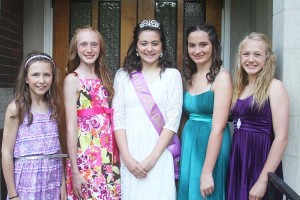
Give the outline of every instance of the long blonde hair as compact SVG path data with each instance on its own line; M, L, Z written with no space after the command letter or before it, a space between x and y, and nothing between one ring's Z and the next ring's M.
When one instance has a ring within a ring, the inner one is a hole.
M276 62L276 58L272 50L272 45L270 39L265 35L261 33L252 32L243 39L239 45L238 51L236 55L234 86L232 105L234 106L237 100L241 95L246 86L249 82L247 73L246 72L241 65L240 61L241 57L241 50L245 40L254 40L262 42L266 48L266 56L267 54L265 65L259 73L256 78L252 93L253 99L252 106L255 102L258 106L258 109L262 107L268 98L269 87L271 82L274 77L275 73Z
M87 30L95 32L98 36L100 45L100 53L95 63L95 72L100 79L103 85L107 90L109 94L109 96L108 100L111 101L114 95L114 91L112 85L110 76L108 70L106 66L105 59L106 53L105 49L104 40L102 36L98 30L89 26L84 26L82 27L77 29L74 34L71 40L69 48L69 52L67 64L67 74L69 74L75 71L78 67L80 63L80 59L78 55L77 49L78 37L77 39L78 34L82 31Z

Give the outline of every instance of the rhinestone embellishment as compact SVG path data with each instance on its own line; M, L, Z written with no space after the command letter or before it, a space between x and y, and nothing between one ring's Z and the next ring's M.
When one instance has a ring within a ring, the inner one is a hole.
M241 123L240 117L237 122L237 129L240 129Z

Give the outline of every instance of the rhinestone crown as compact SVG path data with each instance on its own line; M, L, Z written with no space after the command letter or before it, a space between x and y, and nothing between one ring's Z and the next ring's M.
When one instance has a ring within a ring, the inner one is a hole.
M160 23L155 20L150 20L151 19L147 20L143 20L139 25L140 28L147 27L152 27L160 29Z

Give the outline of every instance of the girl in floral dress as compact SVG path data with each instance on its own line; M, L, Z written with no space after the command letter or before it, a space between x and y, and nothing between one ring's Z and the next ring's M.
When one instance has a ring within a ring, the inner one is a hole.
M70 43L69 53L69 57L67 65L68 75L65 80L64 85L64 99L66 111L67 135L67 142L69 157L67 161L67 191L68 199L120 199L120 176L118 155L113 135L113 127L111 121L112 113L109 105L114 93L110 81L108 71L104 64L105 51L103 38L98 31L90 27L85 27L77 29Z

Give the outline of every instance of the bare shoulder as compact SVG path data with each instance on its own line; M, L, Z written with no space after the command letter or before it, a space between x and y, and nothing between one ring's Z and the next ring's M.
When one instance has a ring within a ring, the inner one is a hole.
M273 78L270 84L270 93L276 93L277 91L281 91L285 90L284 91L286 90L284 85L283 82L277 79Z
M226 83L230 83L232 82L230 73L226 70L228 69L223 68L222 67L216 77L215 82L225 83L228 82Z
M9 114L10 116L14 116L18 114L18 110L16 102L13 100L7 107L7 112L6 110L7 114Z
M287 91L282 81L279 80L274 78L274 80L273 78L270 84L270 88L269 95L271 99L276 98L281 98L286 97L287 99L288 95Z
M69 74L68 74L64 81L64 83L71 84L79 83L79 81L78 77L76 73L71 73Z

